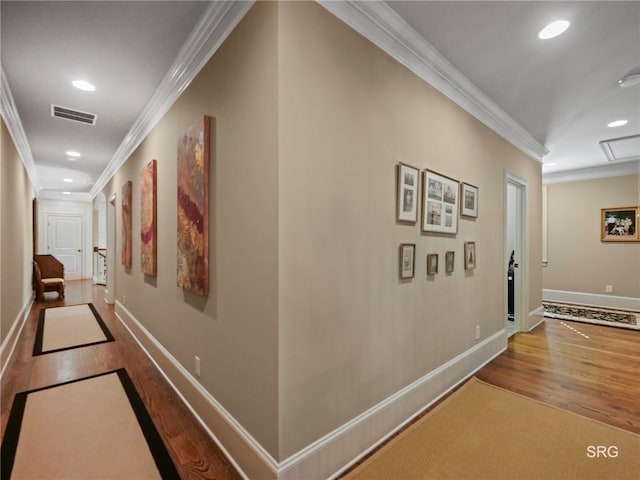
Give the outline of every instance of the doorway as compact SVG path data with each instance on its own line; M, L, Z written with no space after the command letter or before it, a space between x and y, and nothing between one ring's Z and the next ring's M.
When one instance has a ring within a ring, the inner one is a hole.
M78 280L83 278L83 217L79 215L48 214L46 218L46 244L47 252L59 260L64 266L65 280Z
M115 259L116 247L116 195L114 192L109 199L106 208L107 217L106 232L106 278L105 301L108 304L115 304L115 271L116 263Z
M505 239L504 266L506 288L505 327L508 337L522 330L524 325L527 287L527 264L526 205L527 181L506 171L505 182Z

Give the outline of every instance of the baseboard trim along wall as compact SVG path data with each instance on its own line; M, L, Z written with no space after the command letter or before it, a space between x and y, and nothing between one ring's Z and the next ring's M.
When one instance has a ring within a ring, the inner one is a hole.
M121 302L115 301L115 314L131 334L203 427L245 479L277 479L278 463L263 448L221 404L207 391L197 381L151 334Z
M406 424L505 350L507 341L506 331L502 329L389 397L323 437L281 462L277 462L242 426L151 334L123 304L116 300L115 314L190 410L244 478L296 480L302 478L334 478L351 465L372 450Z
M527 331L531 331L539 325L545 321L544 312L544 307L541 305L536 309L530 312L529 313L529 324L530 326Z
M589 306L619 309L635 311L640 311L640 298L597 294L578 292L555 290L543 289L543 301L557 302Z
M34 300L33 292L14 321L6 337L0 346L0 360L2 367L0 374L0 378L2 377L9 361L13 354L18 340L26 322Z
M279 479L294 480L304 478L336 478L344 471L412 420L419 414L465 380L505 350L507 342L506 331L502 329L389 397L287 459L281 462L279 470Z

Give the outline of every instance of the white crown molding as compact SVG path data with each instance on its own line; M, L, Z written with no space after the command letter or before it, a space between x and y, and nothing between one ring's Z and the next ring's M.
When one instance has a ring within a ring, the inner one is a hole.
M4 68L0 65L0 111L17 151L30 179L35 194L37 195L41 188L31 150L17 110L9 84L4 72Z
M41 190L37 197L39 199L57 200L68 201L88 202L92 202L93 198L90 193L84 192L72 192L69 196L57 191L45 190Z
M92 188L90 193L92 198L96 196L157 124L227 37L252 6L255 1L241 1L237 2L211 2L179 52L171 67L161 82L150 101L130 129L105 169Z
M316 0L319 4L362 35L480 121L532 158L540 162L549 151L535 139L476 86L392 9L384 2Z
M640 161L631 161L584 168L550 173L543 173L542 181L545 185L549 184L581 181L620 176L640 174Z

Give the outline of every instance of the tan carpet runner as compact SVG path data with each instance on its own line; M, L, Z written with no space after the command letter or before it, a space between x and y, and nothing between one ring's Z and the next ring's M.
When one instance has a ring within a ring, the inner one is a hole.
M114 339L98 312L92 304L47 308L40 310L40 313L33 352L34 356L113 341Z
M501 480L527 479L544 480L638 480L640 476L640 435L607 425L482 382L473 378L438 406L345 476L347 480L366 479L395 480L410 479Z
M109 479L143 480L180 478L154 425L124 368L99 375L40 389L19 393L15 397L1 449L2 479L81 479L86 480Z

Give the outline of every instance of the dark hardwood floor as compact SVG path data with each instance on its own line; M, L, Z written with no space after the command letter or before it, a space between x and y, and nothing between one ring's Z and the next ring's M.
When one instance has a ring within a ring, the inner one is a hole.
M640 433L640 331L548 318L545 322L530 332L517 334L510 339L507 350L475 374L481 380L570 411L636 433Z
M92 286L88 281L68 282L66 298L62 301L55 299L56 293L48 294L46 302L34 304L12 357L3 376L0 393L1 427L3 436L15 393L120 368L126 367L182 477L186 479L239 479L239 475L159 373L127 331L115 317L113 308L103 302L103 287ZM531 332L515 334L509 341L508 349L475 375L484 381L632 432L640 433L640 332L574 322L548 319ZM33 357L32 352L39 309L43 307L80 304L92 301L117 341Z
M67 283L66 297L63 301L57 300L57 293L48 293L44 302L34 303L13 355L2 378L0 393L1 426L3 439L13 399L16 393L125 367L133 381L182 478L187 479L240 479L241 477L185 406L128 332L115 317L113 307L106 304L103 299L104 287L95 286L89 281L72 281ZM90 302L96 307L115 339L111 342L32 357L39 310L43 307L81 304Z

